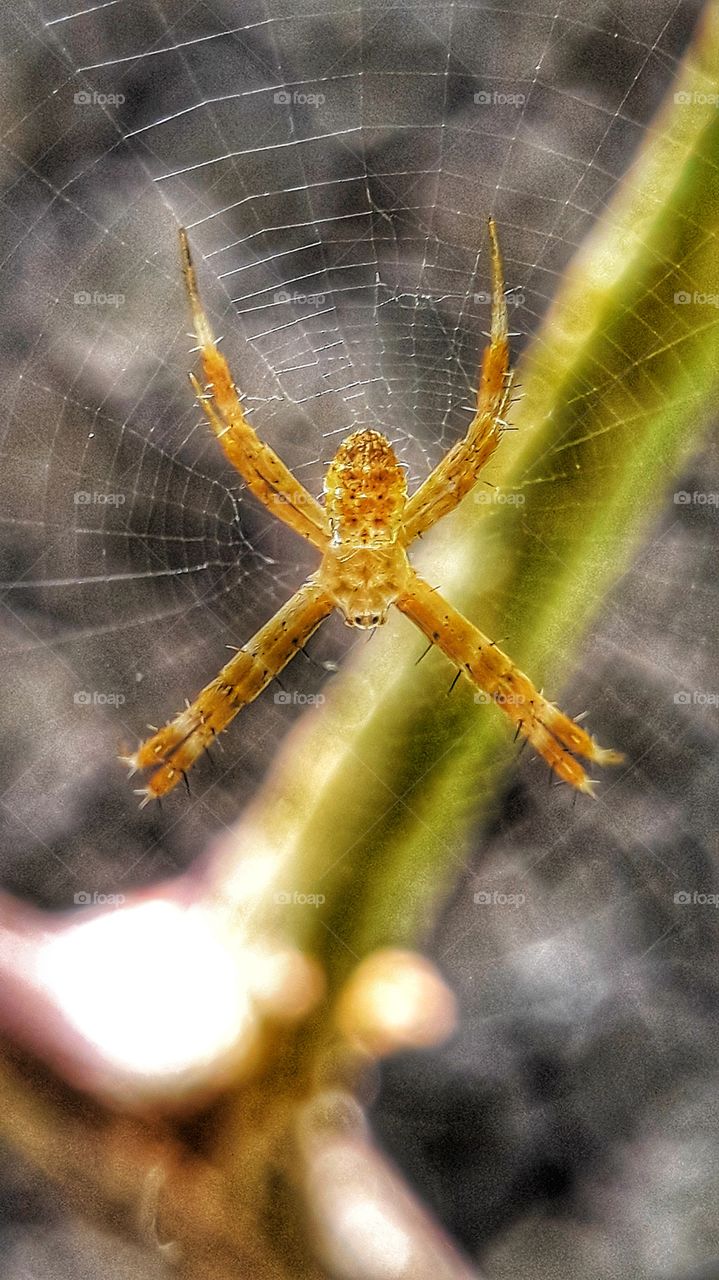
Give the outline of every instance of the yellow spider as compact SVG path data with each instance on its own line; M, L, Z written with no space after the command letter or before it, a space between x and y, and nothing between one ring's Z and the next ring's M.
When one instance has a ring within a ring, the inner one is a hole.
M382 624L394 603L470 681L492 698L562 780L593 796L593 784L572 752L604 766L622 761L620 753L599 747L587 732L543 697L510 658L418 576L406 557L409 544L438 520L453 510L474 486L501 439L512 380L509 364L508 325L501 257L494 222L489 220L493 280L491 340L484 354L475 414L464 438L451 449L413 495L408 496L405 475L386 436L374 430L359 430L345 438L328 469L324 484L325 506L313 498L269 446L261 441L245 417L229 368L216 346L199 295L186 232L180 231L183 267L207 388L190 375L197 398L222 448L256 498L322 553L321 566L181 713L122 760L133 769L154 769L146 787L139 791L143 804L172 790L201 753L244 706L254 700L291 659L333 609L338 608L347 625L367 629Z

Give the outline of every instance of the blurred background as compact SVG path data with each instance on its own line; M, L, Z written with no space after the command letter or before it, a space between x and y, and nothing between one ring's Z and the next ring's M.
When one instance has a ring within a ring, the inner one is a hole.
M0 841L4 887L45 907L71 907L79 894L119 892L183 870L244 810L290 726L359 642L334 619L226 738L214 772L204 763L192 776L192 794L140 812L115 753L179 710L315 567L313 554L247 496L204 426L186 377L195 360L177 252L177 225L189 227L204 298L255 425L315 494L340 439L360 425L386 430L415 484L465 430L489 311L486 215L497 218L505 262L515 358L539 328L560 279L651 131L704 6L675 0L515 4L223 3L163 6L126 0L72 12L51 1L2 11L2 341L0 634L4 695L0 704ZM561 706L601 708L603 737L635 762L612 804L574 809L526 754L519 761L434 934L433 956L460 997L462 1030L445 1049L395 1060L385 1068L373 1119L382 1142L465 1250L493 1277L689 1280L719 1275L716 950L718 705L716 564L719 464L714 438L676 481L651 539L602 607ZM146 1275L131 1252L67 1218L40 1179L9 1155L4 1164L3 1274L14 1280ZM560 456L546 455L547 501Z

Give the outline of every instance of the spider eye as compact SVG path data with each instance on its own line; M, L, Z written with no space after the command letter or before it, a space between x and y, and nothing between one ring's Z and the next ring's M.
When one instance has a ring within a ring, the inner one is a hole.
M379 614L368 614L356 615L349 620L350 624L362 629L370 629L380 625L383 617Z

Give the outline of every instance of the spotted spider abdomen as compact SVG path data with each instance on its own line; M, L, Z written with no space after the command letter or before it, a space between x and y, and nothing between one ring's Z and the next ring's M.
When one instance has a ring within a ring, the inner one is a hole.
M394 543L400 528L407 495L405 475L389 442L383 434L372 430L352 432L342 443L328 469L324 485L327 514L332 535L332 546L381 547Z

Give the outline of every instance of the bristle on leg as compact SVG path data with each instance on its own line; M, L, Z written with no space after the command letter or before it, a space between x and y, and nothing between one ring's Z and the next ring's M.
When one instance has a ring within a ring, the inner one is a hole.
M142 797L138 806L140 810L144 809L150 802L160 798L152 789L149 785L147 787L134 789L133 794Z
M140 766L137 753L133 753L131 754L120 754L117 759L129 769L128 777L131 778L139 770Z

